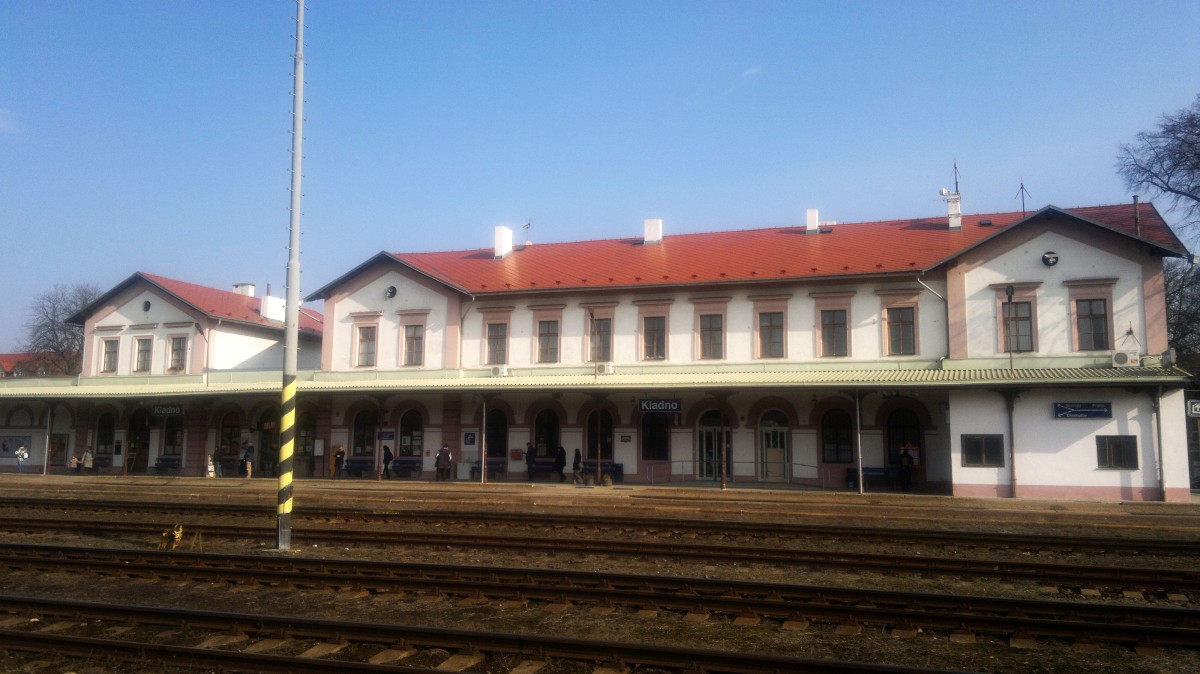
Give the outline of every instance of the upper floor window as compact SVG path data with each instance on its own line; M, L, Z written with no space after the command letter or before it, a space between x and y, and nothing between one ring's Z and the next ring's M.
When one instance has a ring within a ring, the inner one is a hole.
M1002 308L1005 338L1005 352L1028 352L1033 351L1032 309L1030 302L1003 302Z
M891 307L886 310L888 355L914 355L916 351L916 338L915 307Z
M1073 348L1078 351L1100 351L1113 349L1113 287L1118 279L1112 278L1098 278L1096 279L1070 280L1063 283L1068 287L1073 332L1072 336Z
M357 367L374 367L376 363L377 331L377 326L363 326L357 327Z
M1098 467L1108 469L1133 470L1138 469L1137 445L1136 436L1128 435L1102 436L1097 434L1096 438Z
M1091 299L1075 301L1076 315L1076 322L1079 350L1108 350L1110 342L1108 335L1108 322L1107 302L1102 299Z
M848 311L843 309L829 309L821 311L820 333L821 337L821 357L844 357L848 355L848 339L847 320Z
M508 327L507 323L488 323L486 327L487 329L486 345L487 351L487 364L507 364L507 339Z
M537 363L559 363L559 320L538 320L537 353Z
M763 358L784 358L784 314L780 311L765 311L759 313L758 329L759 337L759 356Z
M1003 353L1037 352L1038 348L1038 310L1037 305L1038 291L1042 282L1017 282L1013 283L999 283L989 286L994 291L996 352Z
M185 365L187 345L187 338L180 336L170 338L169 370L174 371L179 371L184 369Z
M720 359L724 357L723 344L723 314L703 314L699 316L700 328L699 338L700 342L700 359Z
M119 338L102 339L102 349L101 366L100 371L103 373L115 373L117 368L119 349Z
M145 338L137 338L135 341L135 359L134 372L149 372L151 364L152 350L152 338L147 337Z
M423 365L424 344L424 334L425 328L424 324L410 324L404 326L404 366L419 366Z
M666 316L643 316L643 360L666 360Z
M612 360L612 318L607 318L592 317L591 321L590 340L590 360L594 362L608 361Z

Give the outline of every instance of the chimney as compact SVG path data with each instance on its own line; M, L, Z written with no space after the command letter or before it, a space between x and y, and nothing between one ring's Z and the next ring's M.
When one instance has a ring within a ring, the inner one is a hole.
M233 290L236 294L252 298L256 296L256 286L252 283L237 283L233 285Z
M262 298L260 306L260 315L265 319L282 322L285 321L286 313L286 307L284 298L271 296L268 294Z
M948 192L945 196L948 208L948 223L950 231L959 231L962 227L961 202L961 197L960 192Z
M662 219L646 219L644 222L644 244L660 243L663 235L663 223Z
M512 252L513 244L512 245L513 235L512 230L504 226L497 226L495 229L495 244L494 259L500 259Z
M806 214L806 234L819 234L819 213L818 209L807 209Z

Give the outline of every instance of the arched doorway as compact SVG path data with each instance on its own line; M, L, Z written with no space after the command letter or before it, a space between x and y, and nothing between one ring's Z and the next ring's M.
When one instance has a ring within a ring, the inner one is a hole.
M888 465L894 467L899 471L900 461L900 448L909 444L912 448L910 452L913 459L913 464L911 470L911 484L922 484L923 441L919 415L911 409L900 408L893 411L888 415L886 428L887 434L886 441Z
M314 451L316 434L316 416L311 412L303 412L298 415L298 421L296 425L296 438L294 447L293 468L297 477L314 477L315 467Z
M423 451L423 424L421 414L416 410L408 410L401 416L399 445L396 456L421 456Z
M260 415L256 428L258 435L258 441L256 447L254 473L263 476L277 476L277 469L279 449L279 427L281 416L279 408L270 408Z
M613 456L613 420L611 414L606 410L593 411L587 416L586 429L586 446L583 451L584 459L595 459L598 447L601 460L611 460Z
M538 413L535 419L534 430L534 443L538 456L555 456L560 443L560 427L558 415L554 410L546 409Z
M151 424L151 415L143 408L137 410L131 415L128 429L126 453L122 460L125 472L143 473L147 471Z
M95 453L98 456L102 455L111 456L113 454L115 439L115 415L107 412L100 415L97 421L96 428Z
M761 415L758 426L759 454L760 461L759 472L760 480L770 482L782 482L787 480L787 468L788 440L789 430L786 416L780 410L768 410Z
M700 417L698 425L698 453L699 465L698 478L703 479L712 479L717 480L721 478L720 460L723 454L725 459L725 476L732 476L732 453L731 449L732 431L731 425L723 413L718 410L709 410Z
M216 450L221 466L221 474L227 477L237 476L238 472L239 461L241 457L240 451L242 419L240 412L228 412L222 417L218 432L218 446Z
M487 455L489 459L506 457L508 452L508 419L506 414L503 410L493 409L488 411L485 427Z

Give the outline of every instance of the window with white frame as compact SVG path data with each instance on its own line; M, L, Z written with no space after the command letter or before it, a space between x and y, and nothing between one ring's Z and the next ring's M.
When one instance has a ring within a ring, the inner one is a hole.
M786 329L788 296L779 295L775 296L750 296L756 317L755 326L755 357L764 359L777 358L784 358L786 354L787 333Z
M101 341L101 356L100 373L115 373L117 370L119 350L119 338L106 338Z
M376 363L377 347L377 326L371 325L360 325L355 327L357 334L356 339L357 345L356 352L357 356L356 363L356 367L374 367Z
M1071 312L1072 335L1073 349L1077 351L1104 351L1114 348L1113 339L1112 309L1113 305L1113 287L1118 279L1112 278L1103 278L1066 281Z
M996 328L995 334L998 353L1011 353L1034 352L1038 351L1038 293L1041 282L1020 282L1016 283L994 284L990 286L994 293ZM1008 294L1012 290L1011 300Z
M404 366L422 366L424 363L424 345L425 325L422 323L404 325Z
M589 362L607 362L612 360L614 315L616 304L609 302L604 303L587 303L583 305L585 311L586 329L586 340L585 351Z
M537 321L537 363L559 363L559 340L560 336L559 321L554 319L547 319Z
M170 338L170 347L168 369L169 371L176 372L184 370L186 364L187 338L182 336L174 336Z
M851 345L850 316L851 303L854 292L819 292L810 294L814 301L815 319L815 346L817 357L826 358L846 357L850 355Z
M489 322L486 326L486 364L504 364L508 363L507 352L508 326L507 322Z
M150 371L152 359L152 348L153 340L149 337L140 337L135 339L135 353L134 372L145 373Z
M919 352L918 335L918 308L919 290L901 290L899 291L880 291L884 323L884 354L891 356L906 356L915 355Z
M639 314L638 318L641 331L640 348L640 359L646 361L657 361L666 360L668 356L668 316L671 304L671 300L661 299L635 300L634 303L638 306Z

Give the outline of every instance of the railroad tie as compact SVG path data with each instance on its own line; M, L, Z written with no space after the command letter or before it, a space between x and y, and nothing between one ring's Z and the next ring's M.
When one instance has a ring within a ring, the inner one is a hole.
M326 642L317 644L311 647L299 656L303 658L322 658L328 655L339 652L349 646L350 642L342 641L340 642Z
M485 660L485 656L480 653L460 653L452 655L446 660L439 664L435 669L449 671L463 671Z
M242 651L246 653L260 653L269 651L279 647L289 642L289 639L275 638L265 638L251 644Z
M527 660L520 663L508 673L510 674L535 674L546 667L551 663L546 660Z
M1013 648L1028 649L1032 649L1037 647L1037 641L1035 637L1027 633L1022 632L1022 633L1013 634L1009 641L1009 646Z
M393 647L382 651L371 657L368 661L371 664L388 664L409 658L417 653L417 649L409 647Z

